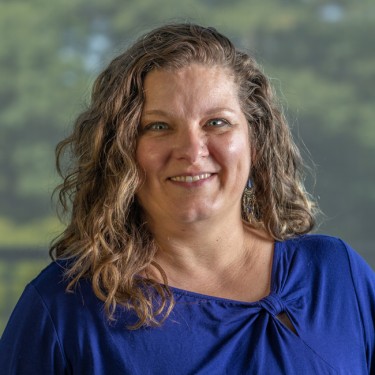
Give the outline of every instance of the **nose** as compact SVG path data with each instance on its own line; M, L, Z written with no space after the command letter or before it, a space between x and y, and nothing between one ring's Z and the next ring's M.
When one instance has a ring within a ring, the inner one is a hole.
M176 138L174 146L174 154L177 159L184 159L191 163L196 163L199 159L208 155L207 136L203 130L198 127L185 127L179 131Z

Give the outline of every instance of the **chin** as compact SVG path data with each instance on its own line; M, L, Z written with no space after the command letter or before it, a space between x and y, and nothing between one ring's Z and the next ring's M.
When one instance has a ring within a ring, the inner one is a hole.
M180 212L177 219L181 222L188 224L201 221L206 220L212 217L213 213L209 210L188 210L184 212Z

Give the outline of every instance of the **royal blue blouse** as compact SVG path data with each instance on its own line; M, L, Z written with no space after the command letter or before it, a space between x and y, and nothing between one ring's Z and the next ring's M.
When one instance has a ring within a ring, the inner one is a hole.
M295 239L275 243L271 285L271 293L260 301L249 303L209 296L172 288L176 304L171 314L160 328L145 327L137 330L128 330L125 325L135 322L135 314L122 307L116 308L116 322L108 322L101 301L95 297L89 281L82 280L74 293L67 293L61 263L52 263L33 281L27 286L14 311L0 341L0 374L126 374L137 375L158 374L162 375L209 374L256 374L269 375L349 374L354 375L375 374L375 361L374 357L375 277L373 272L360 256L339 239L317 235L307 235ZM293 329L279 319L283 312Z

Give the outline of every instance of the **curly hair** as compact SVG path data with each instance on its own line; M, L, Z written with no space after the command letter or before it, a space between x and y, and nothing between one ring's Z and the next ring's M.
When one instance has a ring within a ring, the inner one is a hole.
M51 245L50 254L53 259L69 259L66 274L69 279L68 289L72 290L82 277L91 281L95 295L103 301L109 318L113 318L116 308L120 304L134 310L139 319L131 328L138 328L144 325L158 325L167 317L174 305L173 296L168 287L167 278L160 266L153 261L156 250L156 245L143 219L142 209L135 198L141 179L135 156L139 123L144 101L143 85L146 74L154 69L178 69L193 63L224 67L230 69L238 86L241 106L249 125L251 146L255 151L255 157L249 173L254 185L256 201L256 215L259 219L247 224L262 227L275 239L282 240L309 232L314 226L314 205L303 185L303 165L299 152L292 139L288 126L278 105L268 80L256 63L253 58L235 48L231 41L213 28L186 23L164 25L142 36L126 51L114 59L95 81L89 106L76 120L73 133L57 145L56 152L57 169L64 182L56 188L63 214L70 213L69 222L65 230ZM154 266L163 278L163 285L147 277L139 277Z

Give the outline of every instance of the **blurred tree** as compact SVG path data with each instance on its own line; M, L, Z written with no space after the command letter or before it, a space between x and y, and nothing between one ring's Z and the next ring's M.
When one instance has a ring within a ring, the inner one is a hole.
M49 213L49 200L46 196L53 180L53 148L69 121L69 117L77 111L77 99L83 96L84 89L87 85L88 74L78 56L68 53L70 47L66 42L62 33L64 14L67 10L61 3L53 7L46 2L41 0L32 2L8 2L0 4L0 33L2 40L0 47L0 62L1 66L0 83L0 158L1 178L0 182L1 214L17 220L27 220L34 217L43 216Z
M281 27L275 33L269 33L267 29L260 26L256 40L257 49L262 49L262 54L270 71L283 82L281 91L285 97L290 118L295 119L298 124L294 132L304 140L317 166L318 177L315 192L320 198L320 204L327 216L323 226L329 233L338 235L370 250L370 235L373 221L369 213L369 207L375 208L375 169L373 163L375 151L375 127L373 127L375 94L371 87L375 81L375 50L369 47L367 35L375 34L375 6L369 2L354 3L347 1L328 2L320 1L299 2L299 7L294 0L295 18L289 22L289 27Z

